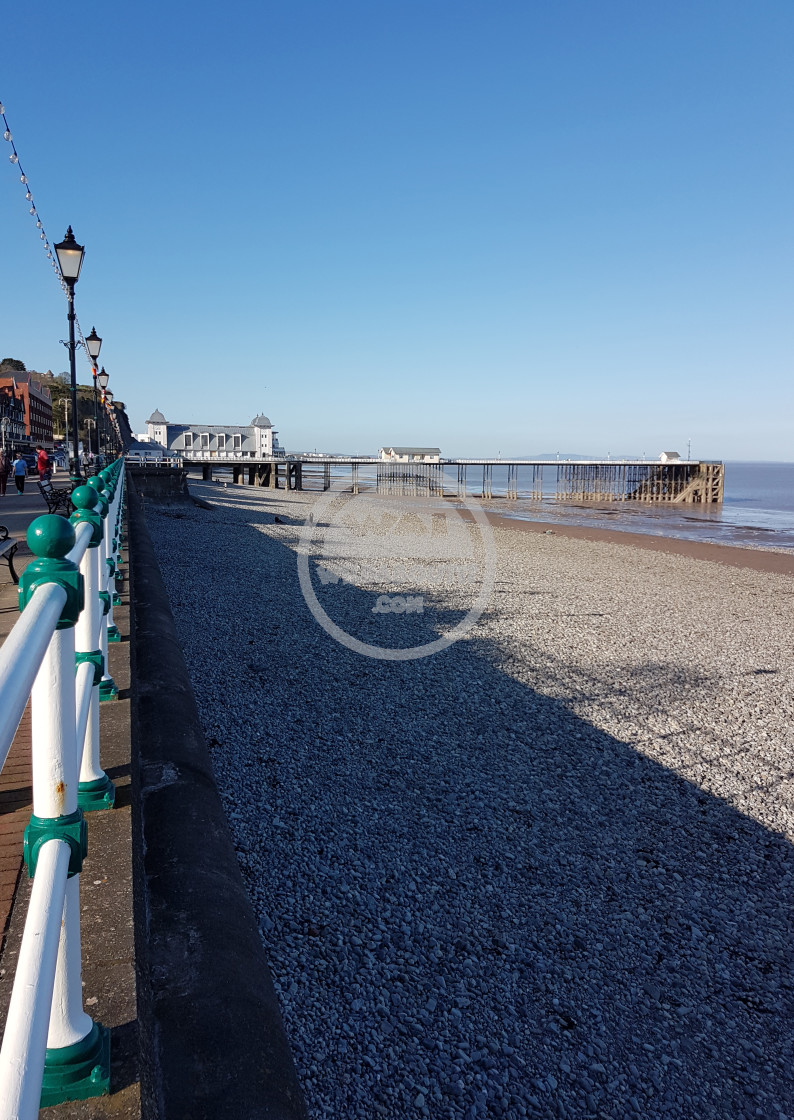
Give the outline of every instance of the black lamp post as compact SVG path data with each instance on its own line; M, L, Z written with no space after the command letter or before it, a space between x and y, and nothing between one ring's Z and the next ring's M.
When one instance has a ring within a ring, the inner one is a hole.
M97 361L102 344L102 338L98 336L94 327L92 327L92 331L85 339L86 347L90 356L92 365L93 388L94 402L94 430L98 441L98 405L97 382Z
M69 341L66 345L69 351L70 365L72 411L73 464L71 478L76 482L81 481L79 458L78 433L78 412L77 397L74 288L79 277L84 255L84 247L79 245L75 240L71 226L69 226L64 241L55 245L62 276L68 287L68 307Z
M102 426L103 434L104 436L105 425L104 421L105 403L105 392L106 392L109 380L109 376L103 366L99 374L96 375L95 384L98 383L103 395L103 422Z
M115 449L115 441L113 433L113 423L114 419L113 410L113 393L107 389L105 396L107 406L108 426L108 439L111 452Z

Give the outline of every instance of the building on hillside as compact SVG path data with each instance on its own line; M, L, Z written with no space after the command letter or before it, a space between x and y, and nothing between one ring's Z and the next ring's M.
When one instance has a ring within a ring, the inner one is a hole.
M10 386L6 385L0 386L0 431L2 435L2 445L8 448L13 448L25 442L25 414L24 403L21 397L17 395L13 382Z
M52 399L50 390L30 373L14 372L0 377L0 392L22 403L24 414L24 431L19 436L16 442L34 447L39 444L51 449L53 445Z
M176 423L168 422L160 410L156 410L147 422L147 434L138 438L143 442L149 441L159 444L167 451L189 458L209 459L214 458L262 458L281 457L285 454L280 446L270 420L263 414L257 415L248 426L237 425Z
M439 463L441 454L439 447L404 447L391 446L379 448L378 459L394 462L414 462Z

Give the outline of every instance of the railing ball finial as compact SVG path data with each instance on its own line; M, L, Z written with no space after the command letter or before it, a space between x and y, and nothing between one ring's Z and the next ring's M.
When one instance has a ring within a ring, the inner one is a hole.
M104 519L108 514L111 495L105 480L98 476L93 476L88 480L87 484L99 496L99 502L97 511Z
M78 509L85 510L93 510L97 504L97 490L89 485L83 485L74 489L71 495L71 499L73 506Z
M33 520L27 532L27 543L37 559L29 563L19 581L19 607L21 611L25 609L37 587L47 584L59 584L66 592L66 601L56 626L57 630L72 628L84 606L84 583L76 565L72 561L65 558L75 544L75 530L67 520L57 515L48 514Z
M100 503L100 495L91 487L86 485L75 488L71 495L71 501L75 508L75 512L71 515L70 520L73 526L86 522L92 526L92 531L91 547L96 547L101 543L103 536L103 531L101 511L98 507Z
M58 515L48 514L36 518L28 528L26 539L30 549L39 559L61 559L67 555L75 545L75 532L68 520Z

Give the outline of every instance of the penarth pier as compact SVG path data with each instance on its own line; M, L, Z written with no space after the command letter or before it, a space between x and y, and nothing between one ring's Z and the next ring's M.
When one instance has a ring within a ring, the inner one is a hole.
M725 465L720 461L674 460L613 460L443 459L439 462L396 462L370 457L316 457L290 456L261 459L244 458L238 453L213 453L204 451L183 456L177 464L187 469L200 469L205 481L231 470L233 481L263 487L303 490L330 490L333 472L335 486L346 484L345 476L349 472L349 490L356 495L361 488L391 494L461 498L466 497L547 500L602 503L619 502L711 505L723 502ZM494 490L494 470L497 474L496 494Z

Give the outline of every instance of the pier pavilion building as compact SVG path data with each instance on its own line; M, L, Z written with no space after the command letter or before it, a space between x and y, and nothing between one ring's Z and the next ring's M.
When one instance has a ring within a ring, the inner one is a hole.
M166 451L188 456L199 453L197 457L222 458L263 458L280 457L284 454L269 418L260 412L248 425L182 423L169 423L161 411L155 410L147 422L147 441L162 446Z

